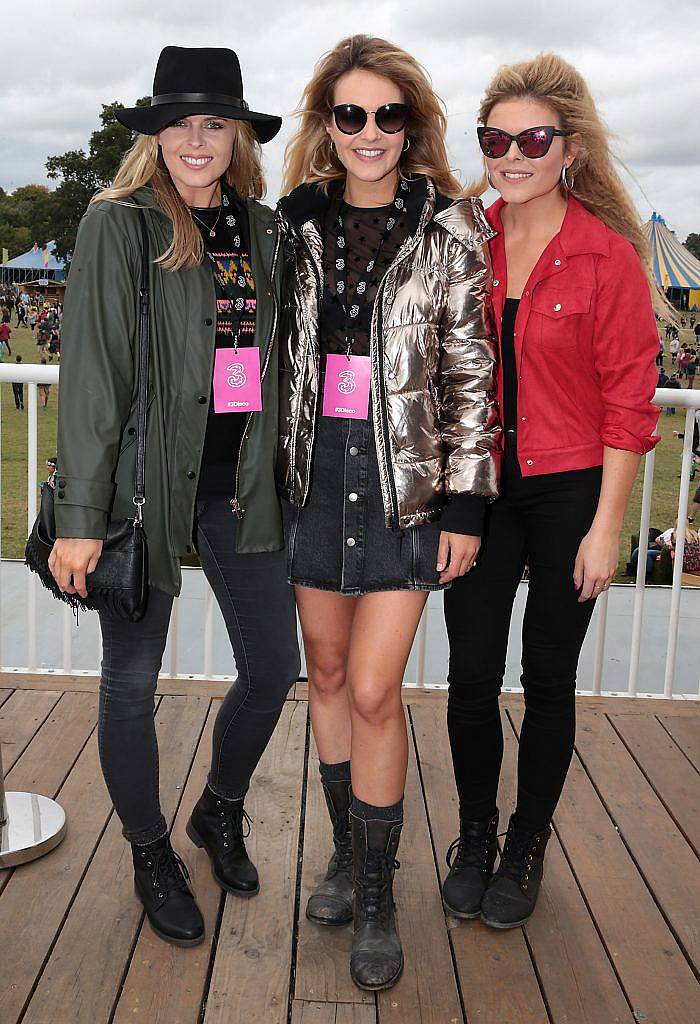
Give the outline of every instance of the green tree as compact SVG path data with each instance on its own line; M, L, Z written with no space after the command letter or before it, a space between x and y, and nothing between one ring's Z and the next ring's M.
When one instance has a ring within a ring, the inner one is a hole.
M51 239L51 194L46 186L33 184L20 187L9 195L0 189L0 246L9 249L10 259L29 249L35 241L42 247Z
M100 117L101 127L91 134L87 152L83 149L69 151L61 155L49 157L46 164L48 178L61 182L51 194L51 217L52 235L56 242L57 256L69 259L74 247L78 226L91 198L98 189L107 186L113 179L124 154L133 143L134 134L116 120L116 111L123 108L123 104L115 102L102 107ZM137 101L137 106L148 105L151 99L147 96Z
M700 261L700 234L696 233L690 233L687 237L684 243L685 247Z

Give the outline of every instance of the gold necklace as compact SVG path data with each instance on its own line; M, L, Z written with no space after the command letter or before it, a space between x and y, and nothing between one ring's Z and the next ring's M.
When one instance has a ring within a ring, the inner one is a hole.
M222 205L220 205L216 219L211 227L203 221L195 214L193 209L191 207L190 210L191 216L203 227L208 231L210 237L216 237L216 230L222 211Z

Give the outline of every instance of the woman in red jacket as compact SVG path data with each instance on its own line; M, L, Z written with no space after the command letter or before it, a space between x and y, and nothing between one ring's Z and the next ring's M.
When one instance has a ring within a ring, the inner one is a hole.
M641 456L654 447L657 410L652 404L656 381L655 359L659 343L646 272L646 246L639 219L613 165L605 129L584 81L574 68L555 55L540 55L534 60L502 68L490 84L480 110L479 138L491 184L502 196L486 213L496 235L489 244L493 266L493 312L502 355L499 388L505 432L501 495L488 509L482 548L476 566L444 595L450 646L448 725L460 805L460 835L447 855L451 868L442 890L446 908L460 917L478 917L494 928L511 928L528 920L536 903L552 816L574 751L576 666L597 596L609 587L617 567L623 517ZM503 746L498 698L502 684L513 601L526 562L530 577L523 629L522 682L525 694L525 715L520 736L517 802L496 874L497 792Z

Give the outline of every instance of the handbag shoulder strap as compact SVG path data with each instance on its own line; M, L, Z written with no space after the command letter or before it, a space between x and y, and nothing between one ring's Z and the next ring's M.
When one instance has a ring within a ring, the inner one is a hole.
M142 264L139 294L139 337L138 360L138 387L136 433L136 456L134 504L136 508L136 520L141 523L142 515L142 507L145 502L145 459L148 392L148 379L150 352L150 327L149 244L147 222L143 209L139 207L142 239Z

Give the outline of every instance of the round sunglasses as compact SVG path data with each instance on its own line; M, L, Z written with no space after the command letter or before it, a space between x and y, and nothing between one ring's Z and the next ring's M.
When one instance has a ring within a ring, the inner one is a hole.
M538 126L527 129L513 136L502 129L479 126L477 132L480 147L486 158L497 159L506 155L510 148L513 141L515 141L522 155L530 159L538 159L544 157L548 152L555 137L569 137L573 132L557 129L552 126Z
M395 134L400 132L405 128L409 115L409 105L401 103L388 103L373 111L367 111L361 106L354 104L342 104L334 106L332 111L336 126L343 134L354 135L362 131L366 124L370 113L374 114L375 122L378 128L385 134Z

